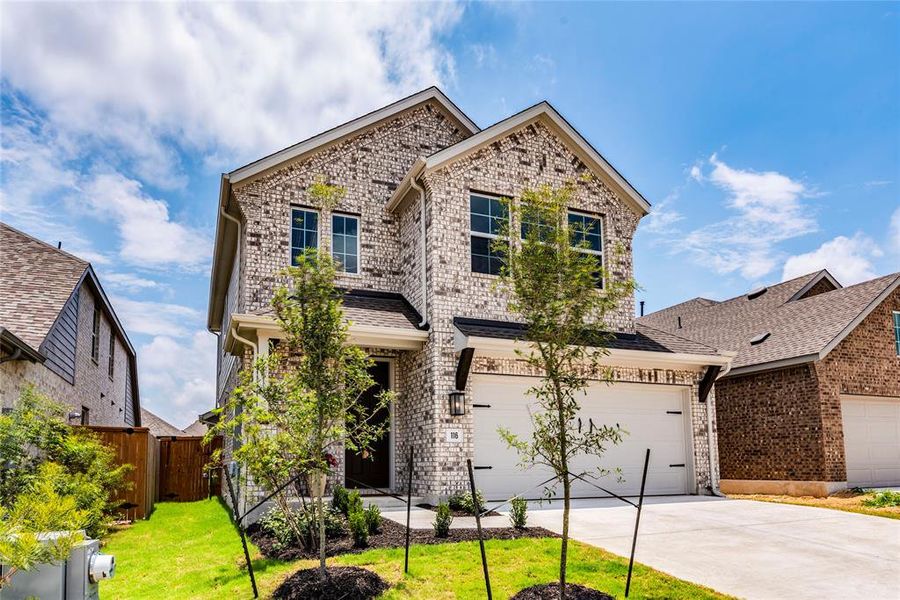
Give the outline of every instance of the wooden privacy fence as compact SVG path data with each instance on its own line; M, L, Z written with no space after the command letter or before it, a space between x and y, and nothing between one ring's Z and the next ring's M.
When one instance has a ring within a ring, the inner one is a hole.
M194 501L220 495L221 487L218 470L209 470L205 467L210 461L213 452L222 447L222 437L214 437L209 444L203 445L203 437L159 437L159 475L158 496L159 500L176 501Z
M118 464L129 464L134 467L125 478L132 484L131 489L120 492L115 499L122 504L124 518L131 520L146 518L151 514L157 495L159 444L156 437L150 434L148 428L140 427L85 426L85 428L97 435L103 443L114 450Z

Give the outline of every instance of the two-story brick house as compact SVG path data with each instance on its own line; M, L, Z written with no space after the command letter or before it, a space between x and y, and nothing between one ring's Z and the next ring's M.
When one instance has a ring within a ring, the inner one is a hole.
M379 382L396 390L399 397L390 410L390 434L367 461L348 455L342 468L348 479L392 489L405 488L406 457L411 446L415 453L414 492L432 499L464 488L466 458L474 460L479 487L491 498L507 498L516 493L541 494L534 486L547 478L546 471L519 469L517 456L503 444L496 431L500 424L525 434L530 429L528 388L533 375L513 352L523 332L495 287L497 260L488 244L503 216L498 198L518 196L525 187L578 181L570 218L584 224L594 236L593 245L613 277L632 277L632 236L650 205L606 160L545 101L482 131L436 88L431 88L222 176L208 320L210 330L219 334L218 404L222 403L235 384L238 369L280 335L268 304L279 281L275 274L301 250L325 241L344 266L338 284L349 290L343 299L352 341L367 349L377 362L374 373ZM709 393L715 374L732 359L709 346L635 323L633 298L628 300L609 319L617 334L608 361L613 367L615 384L594 384L582 402L584 424L618 423L630 432L624 443L608 452L603 465L622 468L625 481L604 480L603 485L626 493L637 493L645 448L652 449L647 487L652 494L699 493L714 485L716 472L713 399ZM304 189L318 177L347 188L345 199L330 213L309 204ZM596 496L596 489L576 484L576 496Z
M136 354L125 331L90 264L56 247L47 244L0 222L0 406L7 410L14 405L25 385L33 385L36 390L71 408L70 423L113 426L137 426L141 424Z
M721 302L697 298L642 317L638 322L738 353L731 367L715 384L722 491L741 493L783 493L797 495L824 495L849 487L900 486L900 272L844 288L824 269Z

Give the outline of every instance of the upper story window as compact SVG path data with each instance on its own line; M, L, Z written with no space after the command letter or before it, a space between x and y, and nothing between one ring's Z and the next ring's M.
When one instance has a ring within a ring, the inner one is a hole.
M498 275L504 260L504 252L492 248L492 241L497 238L508 219L508 212L499 198L473 193L470 197L471 270L474 272Z
M110 379L114 379L115 365L115 336L111 329L110 333L109 344L108 369L108 375Z
M894 327L895 343L898 356L900 356L900 312L893 312L893 323Z
M101 312L99 306L95 305L93 313L91 340L91 357L94 363L99 363L100 332Z
M339 264L344 272L354 274L358 273L359 265L359 217L351 215L339 214L332 214L332 254Z
M296 261L298 256L302 254L306 248L318 248L318 227L319 215L315 210L300 208L291 208L291 261L293 265Z
M603 266L603 249L601 217L594 215L571 211L567 214L569 227L572 232L572 244L579 247L583 252L596 255L599 266ZM602 277L597 273L597 287L603 287Z

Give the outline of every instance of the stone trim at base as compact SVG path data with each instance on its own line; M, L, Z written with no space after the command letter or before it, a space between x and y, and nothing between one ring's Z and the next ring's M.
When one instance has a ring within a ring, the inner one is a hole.
M727 494L758 494L824 497L847 488L847 481L802 481L780 480L752 480L722 479L719 483L720 492Z

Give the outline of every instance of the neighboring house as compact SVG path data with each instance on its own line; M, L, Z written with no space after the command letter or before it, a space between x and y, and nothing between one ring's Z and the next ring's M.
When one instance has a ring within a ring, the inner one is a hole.
M593 248L616 279L632 277L632 239L639 220L649 212L649 203L567 122L545 101L482 131L436 88L430 88L222 176L208 318L208 329L219 334L218 405L222 404L237 383L237 372L282 335L269 309L274 289L284 281L276 275L305 247L318 247L325 239L344 267L337 283L348 290L343 300L351 341L365 348L375 360L375 381L397 391L388 435L366 460L349 452L341 459L342 484L405 489L408 452L414 450L413 492L434 500L466 487L466 459L474 460L478 485L491 498L508 498L518 492L537 498L547 470L518 468L518 456L501 441L496 429L501 424L523 434L530 430L528 389L535 375L514 353L524 333L495 287L498 258L488 247L502 214L498 197L519 195L525 187L578 182L570 216L592 229ZM623 444L609 450L602 464L623 469L624 483L609 476L601 484L622 493L637 494L645 450L652 449L647 487L650 494L700 493L715 485L714 417L708 395L714 369L726 367L732 359L711 347L654 328L635 325L633 298L628 298L609 318L616 335L609 358L615 384L593 384L581 402L583 426L618 423L630 432ZM306 187L320 176L347 189L346 198L331 212L309 204ZM575 496L603 495L594 488L576 482Z
M715 383L722 490L726 491L823 495L850 486L900 486L900 272L844 288L826 271L820 271L721 302L698 298L639 318L639 323L687 336L723 350L738 352L731 369Z
M38 240L0 222L0 405L5 408L13 407L24 385L31 383L39 391L71 408L70 422L93 425L136 426L141 424L135 352L94 271L90 264L66 252Z
M142 426L147 427L152 435L156 437L181 437L189 434L166 421L154 413L144 408L141 409L142 421Z

